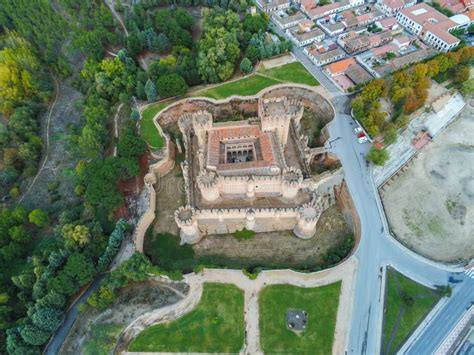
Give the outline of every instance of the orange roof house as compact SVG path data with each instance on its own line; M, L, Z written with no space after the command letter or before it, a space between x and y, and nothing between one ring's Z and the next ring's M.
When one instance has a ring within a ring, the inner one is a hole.
M354 58L347 58L342 60L328 65L325 69L328 73L328 74L332 76L336 76L342 74L351 66L356 64Z

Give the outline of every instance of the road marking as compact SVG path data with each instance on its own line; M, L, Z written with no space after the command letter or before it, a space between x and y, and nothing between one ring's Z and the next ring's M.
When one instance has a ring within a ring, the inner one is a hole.
M473 279L474 279L474 268L469 269L465 270L465 274L469 277Z

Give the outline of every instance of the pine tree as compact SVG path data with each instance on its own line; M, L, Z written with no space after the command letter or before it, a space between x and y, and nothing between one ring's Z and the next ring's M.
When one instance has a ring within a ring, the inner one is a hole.
M244 57L241 62L240 65L240 70L245 74L247 74L251 72L253 68L252 63L248 58Z
M150 79L148 79L145 85L145 88L144 88L147 99L147 101L151 102L157 100L157 93L155 85Z
M167 36L163 33L160 33L157 38L156 41L155 45L154 43L153 45L159 53L164 53L170 50L171 49L171 45L169 40Z

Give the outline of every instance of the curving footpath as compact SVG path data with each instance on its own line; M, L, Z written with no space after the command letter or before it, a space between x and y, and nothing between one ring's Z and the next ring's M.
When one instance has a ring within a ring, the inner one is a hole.
M346 340L348 335L348 317L351 312L354 277L357 266L357 259L351 257L336 267L313 273L301 273L289 270L262 271L255 280L251 280L239 270L215 269L205 269L201 272L186 275L185 280L190 285L190 290L187 296L181 301L173 305L144 314L133 321L120 335L118 353L122 352L137 335L147 327L176 319L191 311L199 302L201 297L204 283L221 283L232 284L243 290L245 295L244 312L246 336L242 353L249 354L261 354L259 326L259 308L258 297L261 290L269 285L284 284L305 288L318 287L342 281L333 346L333 354L340 354L344 352ZM134 354L129 351L124 354Z

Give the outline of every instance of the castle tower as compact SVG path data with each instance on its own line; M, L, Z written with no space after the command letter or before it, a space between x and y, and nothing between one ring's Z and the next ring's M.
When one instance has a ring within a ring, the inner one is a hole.
M246 221L245 219L246 224L245 228L248 230L253 230L253 229L255 225L255 211L251 208L247 208L246 211Z
M267 132L274 131L280 143L285 146L287 142L291 117L290 113L288 111L288 103L286 97L282 96L283 97L274 97L266 99L261 99L259 103L259 115L261 122L262 131Z
M180 229L181 244L194 244L198 242L201 238L198 227L198 223L196 218L196 214L195 209L188 205L179 207L174 214L176 223Z
M204 111L199 111L192 114L192 119L194 132L198 139L198 145L201 150L206 144L206 137L207 133L212 127L213 121L212 114L207 111L203 110Z
M316 225L318 221L321 214L321 211L319 207L313 203L309 203L302 206L298 214L298 220L294 230L296 236L302 239L308 239L314 236L316 232Z
M282 184L282 197L286 200L293 200L297 195L301 187L303 180L303 176L301 170L297 169L293 167L288 168L283 171Z
M253 198L255 195L255 181L253 177L254 176L249 176L247 180L247 187L246 196L249 198Z
M220 197L220 193L218 183L218 178L214 172L209 172L205 170L201 170L198 176L197 180L197 184L204 199L209 202L216 201Z

